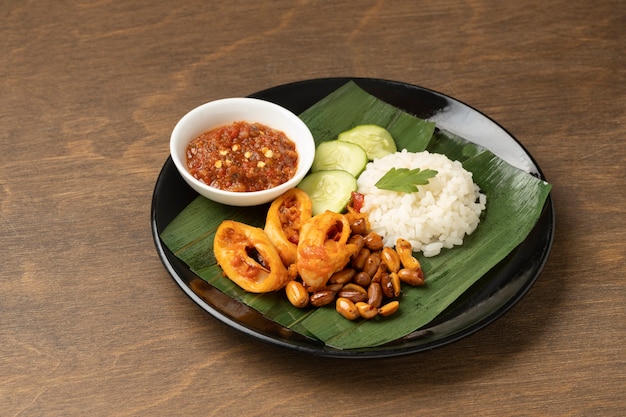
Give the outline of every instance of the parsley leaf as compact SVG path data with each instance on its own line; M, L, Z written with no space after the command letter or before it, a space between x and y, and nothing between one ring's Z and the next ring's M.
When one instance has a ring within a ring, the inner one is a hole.
M392 168L374 185L380 189L409 193L416 192L418 191L417 185L424 185L428 184L430 178L434 177L437 173L437 171L428 169L422 171L418 168L410 170L407 168Z

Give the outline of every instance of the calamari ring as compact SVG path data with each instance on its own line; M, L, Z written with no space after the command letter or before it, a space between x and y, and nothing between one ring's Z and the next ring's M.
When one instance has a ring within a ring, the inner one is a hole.
M267 235L278 251L284 264L288 266L296 262L297 245L299 240L299 236L302 225L312 217L312 203L310 198L307 193L294 187L273 201L268 211L264 230Z
M231 220L225 220L220 224L215 235L213 247L215 256L226 276L246 291L254 293L261 293L274 291L283 288L290 279L278 252L262 229Z
M358 248L355 244L346 244L351 233L349 222L344 215L327 211L313 217L303 225L300 234L300 238L297 248L297 256L296 265L298 273L304 282L313 290L324 287L332 274L344 268Z

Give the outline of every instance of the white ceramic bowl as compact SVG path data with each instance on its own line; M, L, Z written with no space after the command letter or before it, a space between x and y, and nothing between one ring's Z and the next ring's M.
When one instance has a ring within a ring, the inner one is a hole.
M184 115L174 128L170 140L170 151L172 159L181 176L196 192L205 197L220 203L236 206L252 206L270 202L298 184L309 170L312 164L315 152L315 145L313 137L309 129L299 117L290 111L276 104L263 100L251 98L225 98L203 104ZM236 121L257 122L282 132L295 143L298 156L298 166L295 175L288 181L278 186L266 190L249 192L237 192L225 191L208 185L198 180L191 175L186 166L186 149L189 142L203 133L217 127L231 124Z

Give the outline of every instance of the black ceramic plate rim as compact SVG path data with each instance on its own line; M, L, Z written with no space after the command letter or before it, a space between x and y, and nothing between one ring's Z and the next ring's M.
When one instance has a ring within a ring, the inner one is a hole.
M169 157L160 172L153 193L151 212L152 232L157 252L167 271L182 290L198 305L212 316L228 326L256 340L318 356L345 358L374 358L398 356L420 352L443 346L468 336L490 324L512 308L530 289L542 271L552 246L555 218L551 197L547 199L542 215L529 236L511 255L492 270L498 279L494 288L490 288L490 280L483 278L477 283L476 298L459 302L458 311L448 310L428 325L399 340L378 347L344 350L330 348L320 342L304 338L273 323L266 323L260 314L252 310L248 314L261 316L252 322L235 317L221 304L204 299L202 291L193 288L188 281L201 282L215 297L227 297L231 303L239 304L209 285L194 274L164 246L159 235L167 223L159 220L163 210L171 209L169 202L163 202L163 194L167 192L182 193L189 201L198 195L183 182ZM508 162L545 180L537 163L519 141L497 123L479 111L458 100L429 89L396 81L369 78L340 77L305 80L281 85L257 92L249 96L275 102L299 113L347 82L353 81L370 93L416 116L435 121L438 127L484 146ZM422 95L439 101L443 105L414 109L411 99ZM523 252L522 261L529 256L531 262L520 270L516 267L517 251ZM166 183L178 181L175 191ZM500 288L501 277L505 278L504 286ZM293 91L298 91L298 98L293 98ZM473 129L464 131L464 127L472 125Z

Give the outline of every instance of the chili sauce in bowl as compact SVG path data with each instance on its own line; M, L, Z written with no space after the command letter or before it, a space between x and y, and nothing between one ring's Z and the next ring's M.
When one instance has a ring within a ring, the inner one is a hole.
M197 192L203 196L220 203L236 206L251 206L270 202L291 188L295 187L311 168L315 151L315 144L311 132L298 116L277 104L253 98L226 98L204 104L190 111L175 126L170 139L170 152L174 163L184 180Z

